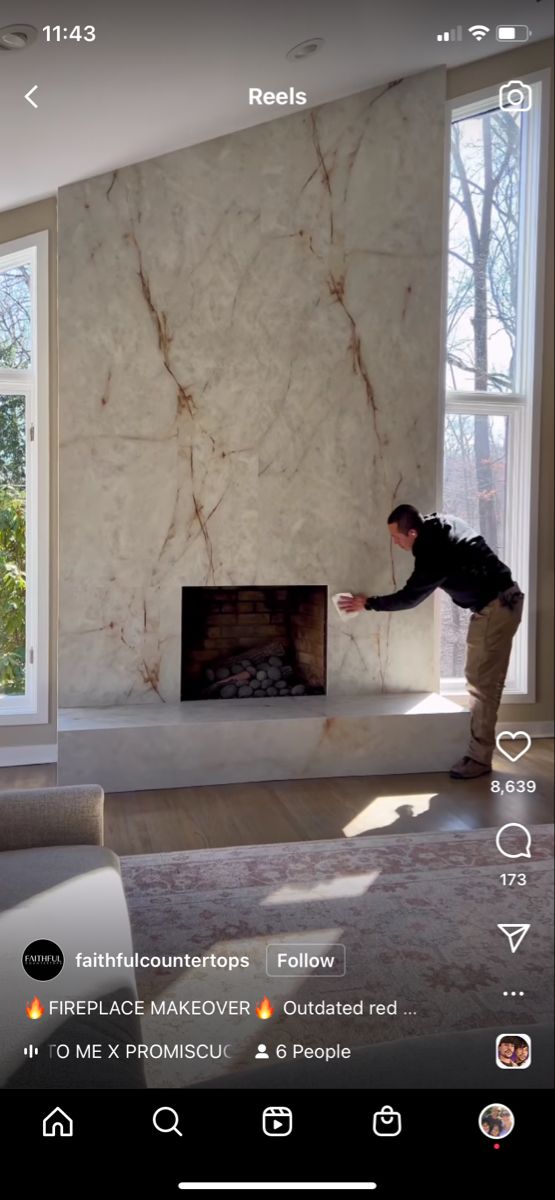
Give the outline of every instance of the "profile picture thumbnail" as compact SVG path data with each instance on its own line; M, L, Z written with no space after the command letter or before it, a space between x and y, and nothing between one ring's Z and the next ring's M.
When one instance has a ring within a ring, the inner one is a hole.
M479 1121L480 1128L484 1135L495 1140L508 1136L513 1130L515 1123L514 1115L510 1109L502 1104L491 1104L484 1108L480 1114Z
M531 1038L524 1034L511 1034L505 1033L496 1038L496 1064L502 1069L523 1069L531 1065Z

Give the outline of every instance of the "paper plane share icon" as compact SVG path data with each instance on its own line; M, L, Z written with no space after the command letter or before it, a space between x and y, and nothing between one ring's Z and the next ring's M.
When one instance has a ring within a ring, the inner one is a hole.
M530 928L530 924L498 924L498 928L506 935L509 941L512 954L516 952Z

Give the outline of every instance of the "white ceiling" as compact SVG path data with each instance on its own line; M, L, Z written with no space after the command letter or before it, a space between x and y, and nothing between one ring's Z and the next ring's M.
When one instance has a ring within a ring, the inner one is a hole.
M6 210L54 193L61 185L280 116L292 110L251 108L248 104L249 85L275 91L293 86L306 92L311 106L444 63L451 66L496 54L504 48L495 39L495 25L516 22L529 24L535 41L553 34L553 0L155 0L151 4L121 0L58 0L49 6L42 0L0 0L0 27L19 21L38 27L38 41L23 52L0 52L0 112L2 116L2 167L0 175L0 210ZM78 23L96 25L95 43L70 41L47 45L41 30L47 20L71 28ZM312 37L323 37L327 44L314 58L290 64L284 56L293 45ZM437 43L436 34L461 22L465 31L462 43ZM465 30L473 23L486 23L492 30L479 44ZM25 99L25 93L37 83L35 111Z

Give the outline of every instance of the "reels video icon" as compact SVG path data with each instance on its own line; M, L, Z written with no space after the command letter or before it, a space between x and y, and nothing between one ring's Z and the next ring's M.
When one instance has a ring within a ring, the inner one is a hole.
M263 1111L262 1118L262 1124L264 1135L272 1137L283 1137L291 1134L293 1126L293 1114L290 1108L283 1106L272 1106L267 1108Z

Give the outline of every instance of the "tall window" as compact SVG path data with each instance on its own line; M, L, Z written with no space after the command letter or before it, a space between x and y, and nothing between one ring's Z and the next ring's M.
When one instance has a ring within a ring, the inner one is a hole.
M498 94L452 110L449 194L448 263L446 318L443 510L464 518L509 566L528 599L523 624L514 645L506 691L522 698L529 696L530 660L531 531L534 459L533 410L538 377L537 318L538 235L542 82L531 84L532 104L528 111L501 108ZM444 690L458 691L463 687L465 646L469 615L441 596L441 672Z
M48 634L48 485L47 472L48 426L47 233L0 246L0 723L46 719Z

